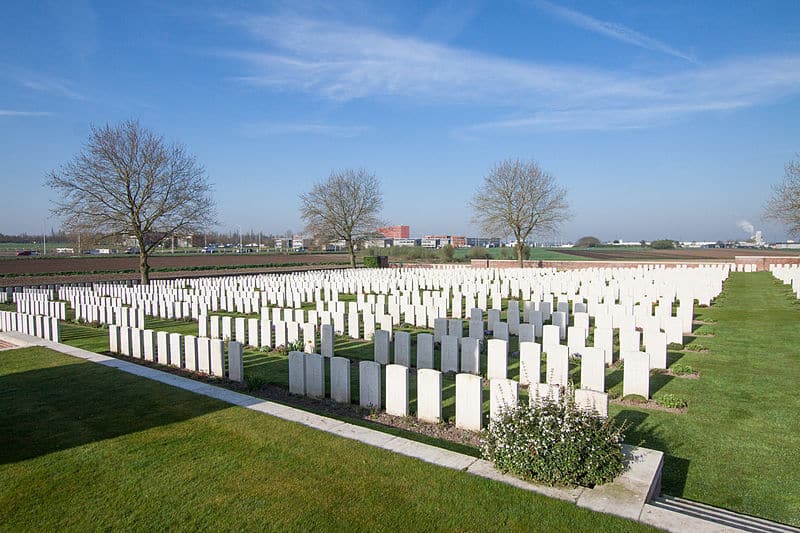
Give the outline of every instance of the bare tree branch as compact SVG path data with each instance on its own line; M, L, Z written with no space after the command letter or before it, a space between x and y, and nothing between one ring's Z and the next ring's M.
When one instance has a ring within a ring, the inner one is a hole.
M765 206L763 218L779 222L786 226L790 234L796 236L800 235L800 160L786 162L783 182L773 186L772 195ZM799 159L800 154L796 154Z
M315 184L309 192L301 195L301 216L306 225L306 230L316 238L326 241L333 240L341 240L345 241L350 257L351 266L355 267L355 244L372 235L381 224L379 217L383 202L379 182L375 175L363 169L347 169L339 172L334 172L324 181Z
M499 163L492 169L474 195L470 203L473 213L472 221L477 224L487 236L500 237L514 236L517 243L517 258L521 267L523 264L523 250L526 239L532 234L547 234L555 232L560 224L571 218L565 189L557 184L552 176L542 171L535 161L525 162L516 159L509 159Z
M209 181L204 168L179 144L166 144L161 137L142 127L136 120L128 120L116 126L92 127L89 138L81 151L69 162L49 173L47 183L59 195L52 210L53 214L62 217L66 231L81 233L99 233L105 236L134 236L139 244L141 278L143 285L149 282L148 254L163 240L176 232L195 232L212 226L216 219L216 210Z

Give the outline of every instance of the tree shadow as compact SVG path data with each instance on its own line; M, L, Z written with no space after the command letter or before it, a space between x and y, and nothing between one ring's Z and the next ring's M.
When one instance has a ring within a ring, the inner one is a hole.
M664 452L664 460L661 483L662 492L681 497L684 491L689 468L690 460L672 455L666 439L661 435L661 431L655 423L649 420L650 414L645 412L629 409L623 409L614 416L614 421L618 426L625 423L625 442L632 445L646 447Z
M107 439L187 420L231 407L226 403L100 365L87 363L68 363L62 365L19 372L0 376L0 400L4 406L0 413L0 426L5 429L0 434L0 464L17 462Z

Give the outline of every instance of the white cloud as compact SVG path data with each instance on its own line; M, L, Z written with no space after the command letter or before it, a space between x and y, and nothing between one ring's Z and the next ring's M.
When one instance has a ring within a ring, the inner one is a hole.
M705 112L728 111L771 102L784 96L800 93L800 56L769 56L733 59L716 65L692 65L678 71L656 74L604 71L597 68L518 61L368 28L287 16L241 17L227 22L241 28L264 47L260 50L228 50L222 54L245 65L247 72L238 78L242 82L279 91L302 92L324 99L341 102L359 99L402 98L419 102L451 105L472 104L504 114L508 118L466 128L472 131L507 129L606 129L646 127L665 121Z
M535 0L531 3L546 12L568 23L595 33L601 34L616 40L642 48L663 53L686 60L693 63L697 62L694 57L662 42L622 25L601 20L571 9L557 5L545 0Z
M38 111L25 111L4 109L0 109L0 116L21 117L32 117L45 116L49 116L53 113L48 112Z

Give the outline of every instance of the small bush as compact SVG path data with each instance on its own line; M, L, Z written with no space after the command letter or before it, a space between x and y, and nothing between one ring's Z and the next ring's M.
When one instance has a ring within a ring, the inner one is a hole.
M572 248L589 248L599 246L601 245L601 241L597 238L592 236L584 236L576 241Z
M481 446L482 455L499 469L527 479L551 485L574 486L593 486L611 481L624 470L624 461L621 446L624 437L622 427L617 427L612 420L578 409L571 398L555 402L545 400L540 404L531 405L525 402L506 410L483 432Z
M446 244L440 248L439 252L442 260L446 262L452 262L454 258L455 251L454 247L449 244Z
M685 398L672 394L667 393L655 398L656 403L664 407L669 408L681 409L688 407L688 402Z
M365 256L363 259L363 263L365 267L370 268L379 268L380 264L378 257L374 256Z
M692 342L692 343L687 344L685 348L688 351L693 351L698 352L707 350L707 347L704 345L696 342Z
M490 255L489 251L485 248L481 247L471 247L467 255L469 259L489 259Z
M667 239L661 239L659 240L655 240L651 242L651 248L656 249L673 249L677 247L675 241Z
M687 364L683 363L674 363L669 369L675 374L695 374L695 369L691 366Z

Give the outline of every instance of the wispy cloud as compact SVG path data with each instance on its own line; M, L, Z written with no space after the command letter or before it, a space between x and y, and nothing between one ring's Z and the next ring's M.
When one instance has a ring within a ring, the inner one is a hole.
M37 111L27 111L4 109L0 109L0 116L17 117L32 117L49 116L53 114L51 112Z
M26 76L19 76L15 79L21 86L34 91L52 94L75 100L86 100L85 96L73 88L73 84L69 81L58 78L39 75L30 75Z
M67 79L4 63L0 63L0 77L5 78L22 87L35 92L50 94L74 100L86 101L86 97L75 88L75 83Z
M609 37L615 40L636 46L644 49L661 52L694 63L698 62L694 57L663 42L636 31L623 25L601 20L571 9L554 4L546 0L534 0L530 3L543 11L550 14L563 21L583 29Z
M580 68L530 64L486 55L409 37L392 35L368 28L350 26L293 17L265 17L245 17L235 22L254 37L270 47L265 51L227 51L225 55L242 61L250 67L250 74L240 77L242 81L271 88L314 93L331 100L342 101L373 96L390 96L419 97L450 102L469 102L504 99L513 102L532 94L545 95L567 94L576 98L592 98L619 95L642 97L657 96L657 90L598 71Z
M238 81L279 91L306 93L319 98L342 103L358 99L402 99L449 105L471 104L494 111L505 118L472 126L474 132L489 129L608 129L645 127L698 113L728 111L775 101L784 96L800 93L800 56L762 56L734 59L714 65L691 65L679 70L657 74L605 71L598 68L518 61L364 27L292 16L249 16L227 21L241 28L259 44L248 50L227 50L220 53L240 63L245 69ZM317 125L307 124L304 132L325 131Z
M277 122L260 122L258 123L248 124L243 127L244 134L249 137L275 136L290 135L310 135L325 136L339 138L351 138L356 137L369 130L368 126L358 126L334 125L316 122L279 123Z

